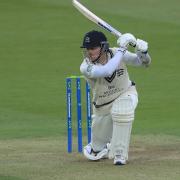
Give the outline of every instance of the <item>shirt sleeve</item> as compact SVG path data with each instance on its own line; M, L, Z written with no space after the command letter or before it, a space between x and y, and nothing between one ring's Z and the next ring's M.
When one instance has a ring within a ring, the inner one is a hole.
M151 58L148 53L142 53L140 52L136 53L132 53L128 51L127 50L123 57L123 60L126 64L134 66L143 66L147 67L151 62Z
M118 66L120 63L122 59L124 52L125 51L119 50L118 50L116 54L104 65L88 63L84 60L80 67L80 70L83 75L89 78L97 78L111 76L113 73L118 67Z

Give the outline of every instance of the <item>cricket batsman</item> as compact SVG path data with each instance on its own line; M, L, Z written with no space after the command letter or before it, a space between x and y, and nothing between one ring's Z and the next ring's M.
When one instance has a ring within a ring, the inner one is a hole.
M85 34L81 48L83 48L84 55L84 59L80 67L80 71L85 77L91 86L93 97L92 101L93 105L91 138L91 142L85 146L83 151L84 155L87 159L95 161L104 158L114 159L113 164L116 165L125 165L128 160L128 155L130 140L132 125L134 120L135 112L138 102L138 94L136 90L135 82L131 81L127 69L127 65L148 67L151 62L151 59L148 53L148 43L142 40L136 38L130 33L123 34L117 41L118 48L110 48L106 37L102 32L93 30ZM135 48L135 53L130 52L127 50L129 45L134 46Z

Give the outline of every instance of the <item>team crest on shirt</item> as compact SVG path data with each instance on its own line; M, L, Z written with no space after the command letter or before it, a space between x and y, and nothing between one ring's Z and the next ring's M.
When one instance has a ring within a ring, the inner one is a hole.
M116 70L117 76L120 76L124 74L124 69L118 69Z
M116 75L116 70L111 76L107 77L105 77L105 80L109 82L110 84L112 82Z
M113 81L117 74L118 77L124 74L124 69L117 69L111 76L107 77L105 77L105 80L109 82L110 83Z

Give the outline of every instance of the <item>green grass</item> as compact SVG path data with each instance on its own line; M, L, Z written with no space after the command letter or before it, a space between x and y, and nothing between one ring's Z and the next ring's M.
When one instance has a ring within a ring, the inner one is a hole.
M179 8L180 4L178 0L146 0L126 1L112 0L111 3L107 0L92 1L84 0L83 4L123 33L130 32L139 38L149 41L149 51L152 57L152 66L148 69L129 67L130 78L136 82L139 95L139 105L136 112L136 117L133 128L133 139L130 160L130 164L121 170L113 167L111 161L104 161L96 164L86 161L83 156L78 154L70 155L66 154L66 125L65 78L70 75L80 75L79 66L82 60L82 54L79 47L84 33L92 29L102 30L85 18L71 5L71 1L53 0L0 0L0 7L0 129L0 149L1 155L0 180L48 179L90 179L104 179L103 174L105 173L107 179L133 179L155 179L154 175L160 172L156 179L179 179L180 156L178 151L180 147L179 139L180 135L180 113L178 109L180 107L179 84L179 76L180 56L179 52L180 36L180 20ZM116 38L103 30L112 46L116 46ZM150 140L159 139L157 144ZM152 155L154 160L148 160ZM167 139L166 144L161 144ZM145 145L145 150L141 150ZM155 153L159 154L158 158Z

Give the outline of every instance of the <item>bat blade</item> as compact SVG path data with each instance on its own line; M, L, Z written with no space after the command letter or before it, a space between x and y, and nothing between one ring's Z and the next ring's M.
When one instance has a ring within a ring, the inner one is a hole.
M93 22L102 28L108 31L117 37L120 37L121 35L121 33L117 30L114 28L109 24L97 16L89 10L78 1L76 0L72 0L72 3L75 8L87 18L91 21Z

